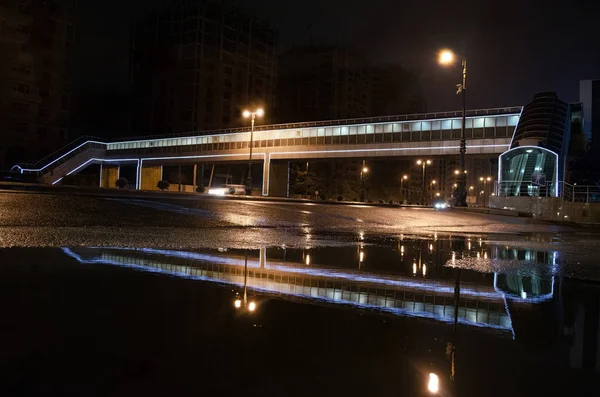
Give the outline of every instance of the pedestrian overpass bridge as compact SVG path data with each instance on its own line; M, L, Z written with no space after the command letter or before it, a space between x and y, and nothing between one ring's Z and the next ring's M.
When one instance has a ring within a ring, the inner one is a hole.
M415 156L431 156L458 155L461 130L461 112L436 113L272 125L255 126L252 143L252 163L263 163L262 195L285 195L288 173L289 161L346 158L364 159ZM114 187L122 165L137 166L135 188L146 190L154 190L158 181L162 178L162 166L224 162L248 162L251 136L249 127L233 129L165 136L154 136L123 140L110 141L84 137L33 165L15 165L11 171L35 176L40 183L56 185L65 177L77 173L94 163L101 166L100 187ZM522 110L521 106L468 111L466 121L467 155L500 154L509 149Z

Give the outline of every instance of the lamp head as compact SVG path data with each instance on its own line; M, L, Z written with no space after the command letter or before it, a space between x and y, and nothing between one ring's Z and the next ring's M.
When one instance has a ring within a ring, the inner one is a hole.
M453 64L455 60L455 56L454 52L448 49L444 49L439 52L438 57L438 61L440 64L445 66Z

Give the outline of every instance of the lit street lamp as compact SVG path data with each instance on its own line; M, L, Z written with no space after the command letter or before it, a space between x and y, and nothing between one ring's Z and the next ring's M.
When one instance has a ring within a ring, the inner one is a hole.
M259 108L254 111L244 110L242 114L244 118L251 118L251 127L250 136L249 153L248 176L246 180L246 194L249 195L251 194L252 182L252 159L253 139L253 135L255 123L255 117L264 117L264 110L261 108Z
M360 175L361 183L361 190L360 201L363 202L365 201L365 195L364 182L364 178L365 174L367 174L369 170L367 166L366 168L366 163L364 159L363 162Z
M400 181L401 183L401 193L402 199L404 202L405 196L404 190L403 188L403 184L405 180L408 180L408 175L404 174L406 175L403 175Z
M462 120L461 129L460 152L460 172L458 173L457 184L458 186L455 192L455 206L463 207L467 206L466 198L467 194L466 187L465 162L466 144L465 128L466 124L466 92L467 70L467 63L466 58L463 58L462 63L462 83L457 84L457 94L461 94L462 98ZM446 49L439 52L439 63L446 66L453 65L455 62L456 55L450 50Z
M417 165L421 165L422 167L422 182L422 204L425 205L426 186L425 177L426 169L426 165L430 165L432 164L431 160L419 160L421 159L417 160Z
M488 188L487 184L492 181L492 177L488 176L489 177L480 177L480 182L483 182L484 188L481 194L483 194L484 195L483 200L483 205L486 206L486 197L488 193Z

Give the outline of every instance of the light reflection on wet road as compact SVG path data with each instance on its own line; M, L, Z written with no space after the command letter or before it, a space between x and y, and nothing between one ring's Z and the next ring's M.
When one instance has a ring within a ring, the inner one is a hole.
M309 243L314 246L338 245L354 242L361 234L383 238L396 237L402 234L439 235L460 234L476 235L499 241L518 241L523 248L539 249L544 247L567 253L571 262L599 263L599 255L596 242L600 239L600 233L595 229L552 224L524 218L478 214L455 210L442 211L420 208L392 208L352 205L335 205L196 198L179 198L151 199L115 197L93 197L24 193L0 193L0 246L114 246L180 248L217 248L222 246L242 248L255 248L274 245L303 246Z

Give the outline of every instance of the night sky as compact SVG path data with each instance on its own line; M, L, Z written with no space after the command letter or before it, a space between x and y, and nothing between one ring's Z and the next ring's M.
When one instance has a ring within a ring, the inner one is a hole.
M305 43L309 39L346 44L379 62L398 62L421 76L429 111L456 110L460 105L454 86L460 81L460 71L438 67L435 54L440 47L465 48L469 63L468 108L479 108L520 105L527 103L536 91L557 91L562 100L574 101L578 100L578 80L600 78L600 45L597 37L600 20L600 2L592 0L551 1L480 1L372 0L239 0L250 13L267 21L280 33L279 50L284 49L295 43ZM78 41L75 56L76 74L76 93L126 92L128 75L129 30L132 19L150 6L153 0L80 0L77 22Z

